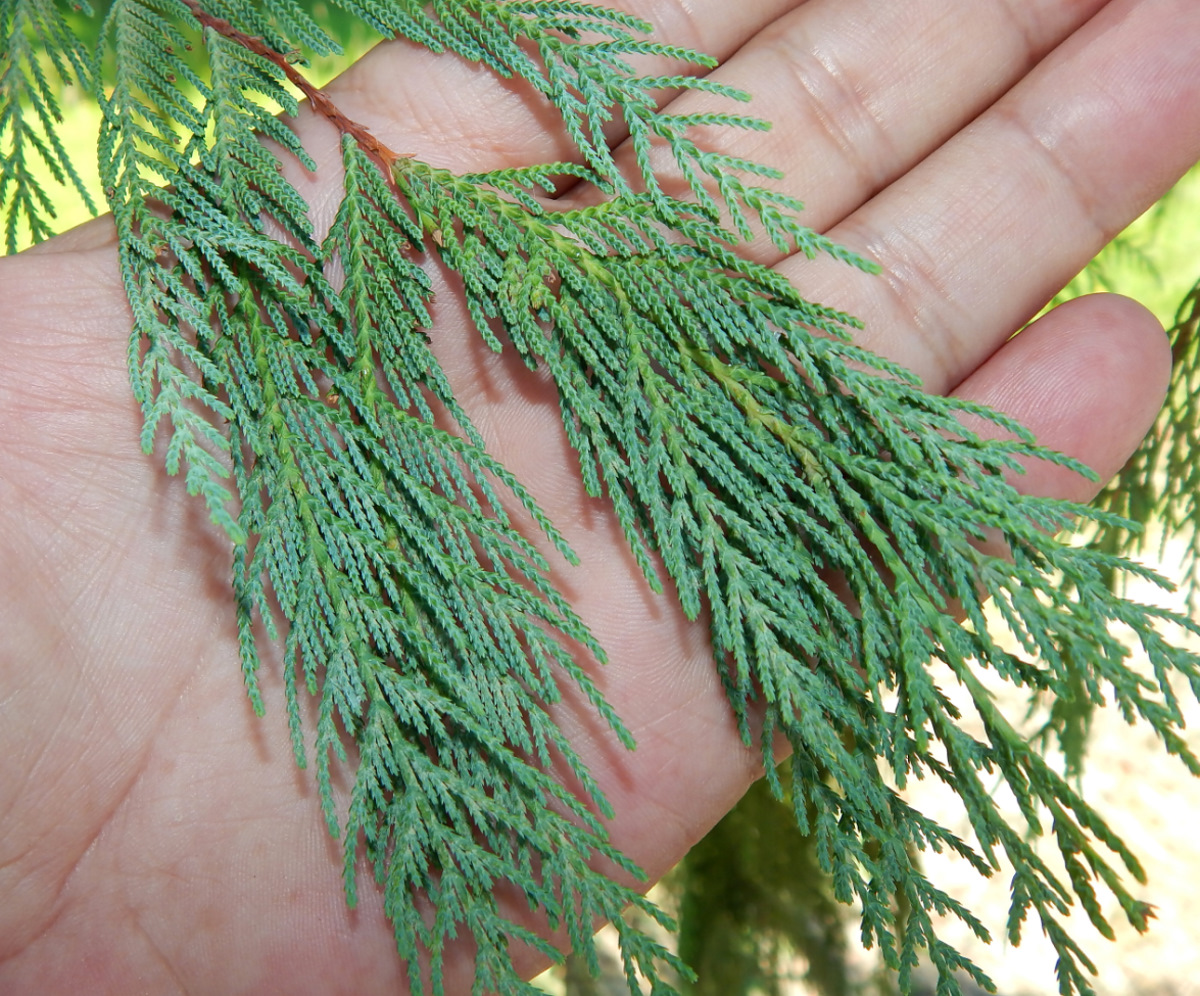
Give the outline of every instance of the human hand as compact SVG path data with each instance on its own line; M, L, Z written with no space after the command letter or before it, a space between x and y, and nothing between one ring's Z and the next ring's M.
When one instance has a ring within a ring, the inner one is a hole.
M130 320L102 222L0 264L5 312L0 327L0 777L0 993L363 993L400 991L403 977L377 897L365 887L356 913L344 906L337 843L328 837L308 775L294 770L277 667L262 674L268 718L255 719L240 683L226 544L194 501L138 449L140 418L128 390L124 355ZM785 169L787 188L812 204L805 221L884 264L885 277L869 278L832 263L768 257L812 296L866 319L861 342L916 371L930 389L988 403L1022 420L1045 443L1112 475L1147 429L1163 393L1168 357L1161 331L1144 311L1118 298L1092 298L1059 309L1010 342L1009 337L1116 231L1200 157L1200 10L1192 0L994 0L669 2L636 5L669 39L722 57L720 77L757 95L751 111L777 123L771 134L715 133L705 139ZM449 289L438 296L435 350L476 425L564 531L583 563L557 576L613 661L597 679L640 743L633 755L599 738L585 716L562 715L616 810L614 842L656 877L730 807L757 773L758 752L741 746L713 668L704 631L647 591L611 517L583 494L548 386L510 357L495 357L480 346ZM394 148L461 171L561 158L570 148L524 91L475 68L398 45L379 48L328 91L341 108ZM1060 469L1032 467L1021 487L1081 501L1095 486ZM335 172L336 142L324 122L305 118L301 126ZM329 215L332 188L321 174L305 186L317 214Z

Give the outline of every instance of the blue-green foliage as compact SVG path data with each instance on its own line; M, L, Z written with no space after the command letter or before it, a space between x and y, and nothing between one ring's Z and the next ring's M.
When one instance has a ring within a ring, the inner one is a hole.
M476 938L478 991L524 992L509 955L514 940L552 951L499 906L498 884L509 881L584 950L596 919L615 919L631 903L662 919L638 894L591 869L600 857L635 875L635 868L611 847L592 806L607 814L607 804L548 713L564 681L578 685L627 743L627 735L575 657L581 647L600 660L604 654L547 578L546 559L511 525L499 492L513 494L565 555L571 552L507 470L488 456L457 405L425 341L429 281L410 257L419 235L377 170L351 142L345 147L346 197L323 245L315 241L303 202L258 138L266 135L311 167L293 134L253 94L294 115L280 67L211 28L201 32L209 72L196 76L180 56L196 32L184 7L116 1L107 16L120 81L104 106L103 167L122 240L122 268L137 323L130 363L151 447L165 424L168 469L181 469L234 540L235 580L245 680L258 710L256 616L274 630L272 596L283 618L288 709L297 759L306 762L298 684L319 700L314 752L324 814L332 832L346 834L346 894L355 900L357 857L362 849L377 872L414 992L421 991L421 950L428 951L433 991L441 990L443 945L465 928ZM630 961L651 978L674 960L647 936L629 930L626 948ZM343 736L353 739L358 757L347 812L339 815L331 767L346 760ZM337 259L342 272L340 288L327 280L321 263ZM441 911L431 925L421 917L422 896ZM563 787L563 773L584 789L580 798ZM241 502L230 501L230 474ZM460 432L438 427L443 416Z
M655 110L662 87L742 95L693 75L640 76L629 60L649 54L707 67L711 59L645 38L639 19L574 0L340 0L342 10L377 29L530 81L559 113L579 152L576 161L460 177L412 159L381 157L354 128L343 137L344 197L328 233L314 233L306 204L260 139L313 168L285 118L298 110L288 79L299 53L337 50L307 7L288 1L113 0L93 65L59 35L48 4L3 3L17 77L7 74L0 117L20 137L18 106L49 95L22 46L31 30L57 40L52 65L94 89L103 109L100 168L120 237L121 271L136 322L128 357L149 450L157 446L232 538L244 680L259 711L257 623L283 645L289 721L298 762L313 757L325 821L344 838L346 894L353 903L360 855L374 867L414 992L441 992L446 944L465 932L476 943L475 992L531 992L510 963L514 940L554 953L498 901L506 881L595 964L590 937L596 919L617 920L630 987L666 994L684 968L654 939L619 920L630 903L666 924L651 904L594 869L597 858L637 874L606 838L604 797L552 718L563 684L576 686L626 744L633 744L579 659L605 655L555 587L545 558L504 509L515 502L568 558L564 540L467 419L427 344L431 286L421 262L434 255L459 275L478 334L552 376L586 489L609 500L651 587L669 580L688 616L711 618L714 660L747 741L756 704L766 703L761 745L775 793L788 797L840 899L861 904L864 939L879 945L905 990L922 949L953 994L956 972L987 978L935 934L934 916L950 913L986 937L987 927L923 876L914 854L950 848L985 874L1014 869L1008 934L1015 942L1031 910L1059 952L1062 993L1089 993L1086 959L1059 921L1074 900L1107 932L1096 887L1108 889L1139 928L1148 911L1123 885L1116 866L1141 879L1137 861L1077 794L1002 717L976 675L985 669L1036 694L1074 691L1150 723L1195 772L1170 679L1180 674L1200 693L1200 661L1160 637L1157 624L1195 625L1112 595L1113 572L1151 576L1097 548L1063 545L1052 536L1076 516L1119 529L1115 516L1021 494L1010 481L1031 458L1086 470L1035 445L1027 432L996 413L924 393L910 374L852 345L853 318L811 302L772 270L745 261L734 247L759 232L781 249L872 267L801 224L799 203L759 185L773 170L697 147L693 126L767 127L742 115L671 116ZM962 798L976 838L965 842L908 806L900 792L911 777L937 777ZM939 661L970 695L984 732L973 737L928 667ZM607 196L593 207L561 211L547 194L565 182L589 182ZM1006 650L987 629L980 606L992 597L1021 652ZM1014 790L1025 825L1010 826L989 790L997 775ZM1150 677L1133 674L1115 624L1132 631L1151 661ZM1065 881L1039 859L1029 840L1050 833L1068 870ZM615 125L636 150L633 176L622 173L605 135ZM791 745L790 786L779 785L771 763L778 735ZM312 751L301 723L301 689L318 703ZM351 767L349 800L336 798L336 766ZM668 179L650 168L660 146L675 165Z

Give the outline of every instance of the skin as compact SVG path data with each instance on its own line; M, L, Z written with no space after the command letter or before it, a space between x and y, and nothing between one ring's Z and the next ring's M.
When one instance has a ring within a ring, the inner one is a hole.
M286 736L279 664L269 659L262 675L268 718L255 719L240 682L225 542L193 499L138 448L140 418L126 386L125 351L131 321L118 281L111 225L102 220L0 264L0 848L0 992L15 994L360 994L404 992L402 973L376 892L364 885L359 909L349 912L341 894L339 846L325 832L310 776L296 770ZM798 281L808 294L865 318L864 343L915 370L931 389L989 403L1025 421L1042 441L1112 476L1150 425L1165 388L1170 358L1160 326L1132 301L1096 296L1057 309L1010 342L1011 335L1110 238L1200 158L1200 6L1193 0L698 0L628 0L620 4L660 24L663 38L717 54L719 77L758 94L750 110L777 124L769 135L712 133L704 141L783 167L786 188L812 204L805 221L882 262L887 276L866 279L839 265L760 255ZM561 717L617 808L613 839L654 877L664 872L735 803L758 772L754 753L740 745L714 676L703 630L647 591L603 506L582 496L544 380L477 346L450 292L439 296L435 347L476 424L565 532L584 563L557 576L613 659L598 680L640 742L636 754L623 753L584 710L565 706ZM378 48L328 90L342 109L393 147L453 168L474 170L565 156L569 145L528 93L478 70L398 44ZM1039 493L1086 501L1097 486L1064 471L1032 466L1020 486ZM319 220L331 214L337 169L300 181ZM336 163L333 130L307 116L297 124L323 163ZM470 989L465 968L450 991ZM709 102L690 94L679 109Z

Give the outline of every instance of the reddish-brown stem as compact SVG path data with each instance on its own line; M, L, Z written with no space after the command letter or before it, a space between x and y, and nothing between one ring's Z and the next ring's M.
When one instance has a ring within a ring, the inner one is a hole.
M393 168L396 161L402 157L382 143L367 127L345 115L334 103L325 92L308 81L288 59L286 55L275 50L259 37L246 34L227 21L208 12L198 0L183 0L198 22L276 65L308 101L312 109L332 123L342 134L351 136L359 146L380 168L387 181L394 189Z

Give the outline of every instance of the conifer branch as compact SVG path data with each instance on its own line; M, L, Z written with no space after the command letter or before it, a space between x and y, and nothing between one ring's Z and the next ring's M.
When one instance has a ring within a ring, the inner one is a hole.
M936 935L935 916L949 913L986 939L987 926L923 875L919 852L949 848L982 873L1014 869L1007 933L1015 942L1032 911L1060 954L1061 992L1089 994L1087 958L1059 921L1075 901L1106 932L1098 889L1108 890L1140 930L1149 914L1120 876L1142 877L1134 855L998 711L977 675L984 670L1033 694L1078 690L1150 725L1194 773L1174 680L1200 696L1200 659L1160 635L1163 624L1200 634L1191 620L1114 596L1113 575L1162 580L1100 547L1075 547L1053 538L1075 517L1115 530L1129 525L1112 514L1021 494L1010 480L1032 458L1088 474L997 412L925 393L910 373L853 345L854 317L817 303L738 249L759 230L782 251L824 254L869 272L875 266L801 224L799 202L761 186L776 170L697 146L693 126L768 127L745 114L660 114L654 93L668 86L745 99L743 94L688 72L640 75L629 60L648 55L704 69L714 60L646 37L640 19L577 0L341 0L340 7L378 30L528 81L559 114L576 160L459 176L390 150L302 75L296 53L334 51L336 43L293 1L113 0L101 32L115 75L102 83L55 27L56 65L87 83L102 107L101 175L119 234L121 274L135 320L128 358L148 451L157 448L230 536L244 682L260 713L258 623L283 647L288 720L298 764L313 760L325 822L344 841L346 897L356 901L360 856L374 869L413 993L442 992L447 942L464 931L476 942L475 991L532 993L512 964L514 941L555 952L499 905L496 888L507 881L591 963L595 921L616 920L630 987L665 995L688 970L654 938L619 918L630 904L665 927L669 919L597 865L640 874L607 840L608 802L551 715L565 685L576 687L625 746L633 741L584 666L605 653L557 589L539 545L516 528L509 508L520 508L550 545L573 557L554 525L472 425L429 347L431 283L418 262L433 255L458 275L481 341L549 373L587 492L607 499L651 588L673 592L686 616L710 618L714 661L747 744L752 708L766 706L760 744L771 790L788 799L839 899L860 903L864 932L908 989L920 951L938 967L940 992L958 993L957 973L987 977ZM285 120L299 111L296 91L342 133L343 196L330 231L320 234L263 138L311 170L315 164ZM904 801L907 781L936 777L961 797L975 839L963 841ZM26 61L24 72L0 81L0 127L51 91ZM566 178L591 183L606 197L583 210L553 210L541 196ZM940 662L966 692L983 727L976 738L929 670ZM619 117L636 155L632 177L617 164L604 130ZM1021 826L1005 819L983 779L998 774L1021 802ZM1135 674L1114 629L1127 626L1151 663L1149 675ZM685 192L675 197L650 163L654 148L666 148ZM1041 861L1030 840L1048 834L1058 843L1066 878ZM1007 650L982 615L989 596L1019 650ZM793 749L786 786L772 763L777 735ZM352 768L348 801L333 792L337 766ZM301 724L302 695L316 699L315 730ZM38 201L12 175L31 225ZM1006 541L1006 558L984 551L990 535ZM40 1L17 5L51 24ZM61 166L60 146L38 148Z

